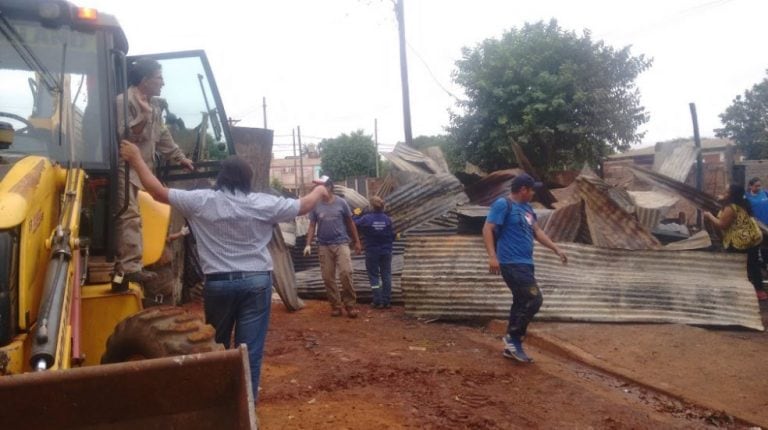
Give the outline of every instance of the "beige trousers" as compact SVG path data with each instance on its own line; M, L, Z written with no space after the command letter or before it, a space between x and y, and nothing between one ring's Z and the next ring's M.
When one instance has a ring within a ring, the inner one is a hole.
M333 309L339 309L343 306L348 309L354 307L356 303L356 294L353 286L352 267L350 249L346 243L339 245L323 245L319 246L319 257L323 281L326 291L328 301ZM341 292L336 283L336 270L338 269L341 286Z
M142 257L143 249L141 233L142 229L137 197L139 188L130 182L128 193L128 205L126 210L116 219L116 269L125 273L132 273L142 270ZM117 211L121 210L124 203L125 186L124 183L124 174L121 168L118 174L117 207Z

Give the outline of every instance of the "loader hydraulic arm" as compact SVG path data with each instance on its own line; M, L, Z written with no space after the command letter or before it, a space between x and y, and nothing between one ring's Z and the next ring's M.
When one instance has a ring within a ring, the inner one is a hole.
M76 250L78 246L79 224L79 215L82 198L82 192L85 174L82 170L69 168L67 174L60 220L50 240L50 257L46 271L43 294L38 315L38 322L34 330L30 363L33 369L39 371L57 367L68 367L70 355L68 338L79 334L72 334L68 325L71 312L71 300L74 288L78 288L80 280L73 277L74 268L78 263L72 264L72 260L78 258L79 254Z

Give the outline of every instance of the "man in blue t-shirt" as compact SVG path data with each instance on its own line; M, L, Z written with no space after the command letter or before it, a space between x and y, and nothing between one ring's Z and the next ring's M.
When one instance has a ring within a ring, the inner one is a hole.
M542 305L543 299L534 276L533 251L533 240L535 239L559 256L563 264L567 264L567 257L536 223L536 216L529 202L534 198L534 190L542 185L529 175L524 173L512 179L511 191L508 196L497 199L492 205L483 228L483 237L489 260L489 272L496 274L500 273L513 295L513 303L511 307L507 332L504 338L505 347L503 353L505 357L528 363L534 362L523 350L522 344L528 325ZM494 245L494 234L497 240Z

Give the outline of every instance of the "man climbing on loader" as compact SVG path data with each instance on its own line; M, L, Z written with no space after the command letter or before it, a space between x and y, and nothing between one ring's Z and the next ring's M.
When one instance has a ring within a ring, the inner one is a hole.
M119 126L119 132L128 131L127 140L135 144L140 148L142 157L147 165L152 169L156 152L190 170L194 169L192 161L188 159L174 141L163 120L158 98L164 85L161 65L155 60L148 58L139 58L128 65L128 82L127 97L121 93L117 99L117 107ZM137 200L138 191L142 186L134 169L129 169L129 183L125 184L127 166L123 163L118 163L118 201L125 201L127 192L127 205L116 220L117 236L116 276L113 284L118 290L127 288L127 282L145 283L154 280L157 276L152 272L144 270L142 263L142 249L141 222ZM128 119L128 125L124 124L124 118ZM127 112L123 110L127 104Z

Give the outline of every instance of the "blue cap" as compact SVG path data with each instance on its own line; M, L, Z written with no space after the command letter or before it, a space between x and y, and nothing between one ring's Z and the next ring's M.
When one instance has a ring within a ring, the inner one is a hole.
M511 186L511 191L515 192L519 191L522 187L528 187L534 189L542 188L543 184L537 181L531 176L525 173L522 173L512 179Z

